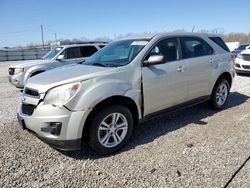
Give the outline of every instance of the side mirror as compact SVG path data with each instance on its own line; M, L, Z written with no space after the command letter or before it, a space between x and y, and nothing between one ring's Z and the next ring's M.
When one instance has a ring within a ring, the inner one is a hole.
M160 64L164 63L164 56L162 55L153 55L149 57L149 59L144 61L144 65L147 66L151 65Z
M59 55L57 58L58 61L60 61L64 60L64 55Z

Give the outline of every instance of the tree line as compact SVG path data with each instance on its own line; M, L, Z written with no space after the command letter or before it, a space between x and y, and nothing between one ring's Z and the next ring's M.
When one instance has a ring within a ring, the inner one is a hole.
M211 30L199 30L194 32L204 33L208 33L217 34L221 36L224 40L226 42L238 42L243 43L250 42L250 32L248 33L235 32L227 33L222 29L215 29ZM127 37L139 36L155 34L159 33L157 32L145 32L143 33L131 33L116 35L113 36L115 37L99 37L92 40L89 39L85 37L83 37L80 39L62 39L59 41L66 42L75 42L86 41L84 42L93 41L104 41L109 42L113 40L122 38ZM187 31L183 29L181 29L172 31L173 32L187 32Z
M72 43L83 42L87 42L96 41L96 42L100 41L105 42L109 42L118 39L126 37L140 36L147 35L151 35L159 33L160 32L144 32L142 33L134 33L120 34L118 35L114 34L113 37L106 37L106 36L94 38L95 39L90 39L86 37L76 38L68 39L62 38L57 41L59 41L63 44ZM220 35L224 40L226 42L238 42L243 43L250 42L250 31L249 33L245 33L237 32L226 33L224 29L220 28L216 28L211 30L203 30L205 29L199 30L195 30L195 28L193 28L194 32L205 33L211 33ZM34 48L42 45L30 43L25 46L29 48ZM174 30L170 32L188 32L184 29L177 29L179 30ZM56 41L48 40L45 45L47 46ZM17 46L14 48L19 48L24 46Z

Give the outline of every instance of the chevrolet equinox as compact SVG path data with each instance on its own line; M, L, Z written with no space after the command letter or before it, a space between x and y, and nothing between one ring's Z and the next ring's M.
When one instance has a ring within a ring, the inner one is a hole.
M87 143L92 149L101 154L107 154L115 152L123 147L131 137L134 126L143 120L174 110L207 101L213 109L222 109L226 104L235 72L229 51L223 40L219 36L211 34L185 33L163 33L152 36L130 38L114 41L90 57L82 64L51 70L28 80L23 92L22 100L17 115L19 121L23 128L29 130L42 140L53 147L63 150L76 150L81 148L83 142Z

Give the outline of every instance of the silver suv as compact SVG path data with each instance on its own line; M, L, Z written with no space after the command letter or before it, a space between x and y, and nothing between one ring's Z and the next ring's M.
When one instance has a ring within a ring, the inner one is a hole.
M80 149L83 141L100 154L106 154L115 152L124 146L132 135L133 127L139 122L176 109L207 101L215 109L220 109L225 106L235 73L230 54L221 44L223 40L216 35L188 33L181 34L175 33L167 33L148 37L132 38L114 41L86 60L84 64L68 67L64 69L55 69L30 79L27 84L23 93L23 98L18 111L18 119L23 128L32 131L39 138L53 147L65 150L73 150Z
M12 65L9 68L9 74L8 79L11 84L18 88L23 88L29 78L36 75L51 69L71 64L75 64L83 61L88 57L92 55L106 45L106 43L84 43L86 44L81 44L67 45L56 47L54 48L45 55L42 59L38 60L29 60L24 62L20 64Z

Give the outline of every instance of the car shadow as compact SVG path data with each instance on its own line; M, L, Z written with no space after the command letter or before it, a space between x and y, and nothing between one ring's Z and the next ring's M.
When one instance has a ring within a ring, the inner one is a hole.
M114 154L109 155L101 156L92 151L89 147L83 145L83 149L80 151L58 151L67 156L78 160L89 159L96 159L100 158L109 157L132 149L140 145L143 145L152 142L156 139L171 132L179 129L189 124L194 123L198 125L203 126L207 124L207 122L203 121L204 118L212 116L220 111L208 108L207 104L200 104L200 105L169 114L163 115L160 117L155 118L144 122L135 127L133 134L128 144L120 151ZM226 107L223 110L229 109L240 105L247 101L250 97L243 94L236 92L230 94Z

